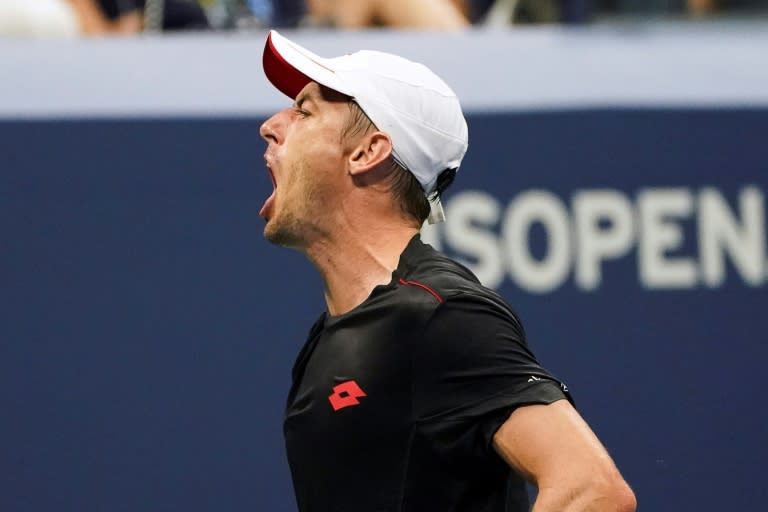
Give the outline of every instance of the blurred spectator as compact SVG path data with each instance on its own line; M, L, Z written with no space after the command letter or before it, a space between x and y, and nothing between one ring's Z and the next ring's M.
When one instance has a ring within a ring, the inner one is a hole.
M628 15L639 14L662 15L679 14L704 15L708 14L749 12L762 10L764 12L768 12L768 0L597 0L596 7L599 14L607 14Z
M476 23L492 26L527 23L555 23L563 21L564 0L496 0L489 2L474 1L474 7L479 16Z
M687 0L686 5L688 12L695 14L722 13L735 13L733 14L761 11L768 12L768 0Z
M469 26L469 21L452 0L307 0L308 13L307 21L310 26L326 26L349 29L379 26L402 28L446 29L459 29Z
M69 0L77 12L80 20L80 24L82 32L89 35L112 34L129 34L141 32L143 24L142 18L138 10L128 11L124 12L119 15L110 16L98 0Z
M87 34L128 34L140 32L144 30L182 30L186 29L197 30L209 28L209 24L205 13L201 6L194 0L69 0L79 15L82 31Z
M0 37L75 37L79 32L78 18L75 12L66 0L0 0Z
M749 14L761 11L768 15L768 0L465 0L469 7L469 18L474 24L497 26L501 25L527 23L582 22L588 21L593 13L599 18L607 15L620 17L642 15L672 16L689 15L698 16L712 14Z
M272 26L279 27L294 27L300 24L306 15L306 4L305 0L273 0L273 17L271 21Z
M402 28L453 29L469 26L468 7L470 0L198 0L205 8L211 25L217 29L240 29L275 27L329 27L343 29L353 29L384 26Z
M593 19L600 20L637 16L704 16L714 14L750 15L762 13L768 16L768 0L0 0L0 37L73 37L81 33L92 35L119 34L176 30L244 30L274 27L330 27L344 29L383 27L431 29L461 29L470 25L493 26L534 23L580 23Z
M303 0L280 1L274 0L199 0L201 5L205 8L208 19L212 27L218 30L228 30L233 29L242 30L271 27L296 27L305 11ZM286 13L285 5L294 8L289 21L279 19Z
M687 8L690 13L697 15L706 14L715 10L715 0L687 0Z

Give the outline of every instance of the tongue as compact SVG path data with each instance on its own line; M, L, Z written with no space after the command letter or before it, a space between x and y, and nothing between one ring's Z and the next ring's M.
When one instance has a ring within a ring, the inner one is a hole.
M272 194L266 199L259 213L260 217L265 218L263 219L268 220L268 216L270 215L270 211L272 208L275 198L275 191L273 190Z

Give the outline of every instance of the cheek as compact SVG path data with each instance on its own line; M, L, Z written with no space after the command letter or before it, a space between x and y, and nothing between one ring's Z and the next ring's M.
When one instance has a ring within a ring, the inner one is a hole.
M285 184L286 195L290 196L292 201L300 200L299 204L303 204L306 200L317 194L316 190L322 180L318 180L319 169L305 158L301 158L291 163L289 176Z
M319 144L310 151L304 152L297 161L293 162L293 172L297 182L301 182L305 186L313 188L333 185L338 181L339 177L344 171L344 165L342 156L338 150L337 146L328 143L324 145Z
M327 195L326 189L337 185L341 175L345 173L344 152L336 133L328 129L324 130L309 130L300 134L295 133L289 144L284 145L279 149L287 172L284 178L285 189L292 189L292 192L315 195L320 194Z

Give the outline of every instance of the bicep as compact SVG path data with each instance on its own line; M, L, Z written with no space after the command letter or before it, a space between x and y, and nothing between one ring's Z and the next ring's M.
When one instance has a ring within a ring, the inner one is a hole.
M583 487L587 478L613 479L618 473L607 451L587 424L567 400L559 400L547 405L530 405L515 409L493 436L493 445L498 454L519 473L542 489L550 487L577 489Z

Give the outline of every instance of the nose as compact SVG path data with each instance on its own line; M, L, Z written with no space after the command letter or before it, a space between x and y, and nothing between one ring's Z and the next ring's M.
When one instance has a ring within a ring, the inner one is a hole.
M287 109L275 114L263 123L260 128L260 136L268 143L281 143L283 139L286 118L285 114L288 109Z

